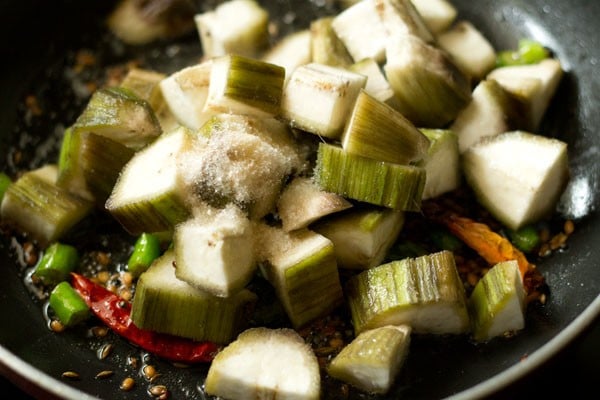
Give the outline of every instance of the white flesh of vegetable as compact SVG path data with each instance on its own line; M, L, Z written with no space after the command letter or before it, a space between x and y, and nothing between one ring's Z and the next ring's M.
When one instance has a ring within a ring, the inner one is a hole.
M367 76L367 81L364 90L373 97L392 106L394 105L394 92L383 72L375 60L370 58L359 61L359 62L351 66L350 70L361 74Z
M460 154L464 153L467 149L483 138L493 136L508 131L507 110L504 109L505 106L495 94L493 86L496 82L482 81L476 87L473 92L471 101L457 116L450 129L458 135L458 139Z
M232 0L221 3L215 10L196 15L194 19L199 33L205 56L209 58L221 56L228 54L236 54L253 57L266 44L268 19L268 13L253 0Z
M177 159L192 143L191 135L186 128L181 127L175 131L163 135L150 145L136 154L126 165L116 183L112 193L107 202L108 209L121 207L132 203L150 200L167 194L184 199L183 189L178 183L178 170Z
M412 0L413 4L423 19L430 31L435 34L442 32L452 25L457 15L457 9L447 0Z
M518 131L498 135L480 142L463 154L463 168L466 179L474 190L479 200L494 216L508 227L515 230L527 224L532 223L552 212L566 183L568 176L567 144L555 139Z
M350 113L354 103L361 89L365 86L367 78L363 75L339 68L312 63L297 68L293 73L284 89L281 106L283 116L289 120L295 126L308 132L331 138L339 138L342 132L346 118Z
M212 65L211 60L197 65L185 68L177 72L161 81L160 86L164 99L167 104L169 109L179 123L192 129L198 129L210 118L211 114L204 113L204 107L208 94L210 79L210 73Z
M286 81L290 77L292 73L298 66L310 63L311 59L311 34L309 30L304 30L289 35L284 38L278 43L268 52L263 57L263 61L284 67L286 71Z
M465 21L461 21L455 25L449 30L438 36L438 43L440 47L448 52L452 57L457 66L470 76L478 80L482 78L494 67L496 59L496 54L494 49L490 43L472 23Z
M306 227L313 222L324 216L352 207L351 203L339 195L321 190L310 178L298 177L288 184L280 196L277 207L278 213L282 222L282 226L285 231L290 231Z
M333 242L337 262L340 267L350 269L368 269L381 264L387 252L401 231L404 221L404 212L387 209L362 210L357 209L343 214L334 216L315 225L313 229Z
M226 297L241 289L249 282L256 265L254 261L252 229L250 222L240 210L234 207L229 207L212 218L194 218L176 226L174 234L174 245L176 261L176 276L191 285L214 295L222 297Z
M241 333L236 341L232 342L215 357L208 371L205 387L208 394L230 399L243 400L265 399L306 400L318 399L320 394L320 376L318 362L311 349L295 331L288 329L273 330L265 328L253 328Z
M365 0L359 2L345 10L336 16L332 22L332 26L340 40L344 43L348 51L355 61L359 61L366 58L372 58L379 62L385 61L385 50L388 34L375 7L375 0Z
M493 79L502 85L505 89L523 99L530 106L530 123L531 129L536 130L558 86L563 75L563 70L560 61L556 59L546 59L537 64L527 65L509 66L495 69L488 74L488 79Z

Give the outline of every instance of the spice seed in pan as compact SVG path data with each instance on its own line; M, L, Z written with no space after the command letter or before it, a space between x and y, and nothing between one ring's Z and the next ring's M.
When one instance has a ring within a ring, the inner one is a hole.
M58 333L64 331L64 326L60 321L56 320L52 320L50 323L50 327L53 332Z
M80 379L80 375L76 372L72 371L64 371L61 376L64 378L72 380L78 380Z
M114 373L114 371L110 370L106 370L99 372L95 377L95 379L105 379L111 377Z
M98 357L100 360L104 360L106 358L111 354L114 347L114 345L109 343L102 346L98 351Z
M152 396L157 397L165 395L168 392L166 386L162 385L156 385L151 387L150 386L149 392Z
M154 366L152 365L145 365L142 370L144 378L148 380L151 380L156 376L157 372Z
M120 389L124 391L128 391L132 390L135 385L135 380L129 376L122 381L120 385Z
M104 326L96 326L92 328L92 333L95 337L100 338L105 337L108 333L108 328Z

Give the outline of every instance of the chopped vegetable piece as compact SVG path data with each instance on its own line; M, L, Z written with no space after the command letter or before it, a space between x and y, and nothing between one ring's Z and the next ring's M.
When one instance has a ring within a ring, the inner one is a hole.
M310 178L301 177L297 177L287 185L281 195L277 205L278 215L282 222L282 226L285 231L290 231L307 227L308 225L325 216L350 208L352 204L339 195L321 190Z
M422 198L425 199L433 198L456 189L462 184L462 178L459 149L458 145L459 141L458 137L453 131L447 130L443 130L421 129L421 131L430 141L430 143L427 155L420 165L424 167L426 171L426 180L423 192Z
M74 133L91 132L109 138L134 150L140 150L163 132L152 108L148 102L141 99L130 90L119 87L101 88L93 94L86 107L72 127Z
M376 207L357 207L342 213L336 214L319 221L310 228L333 242L335 255L339 267L350 269L368 269L380 265L388 251L397 238L404 224L404 212Z
M262 60L272 64L279 65L285 68L286 82L297 67L311 62L311 34L309 29L305 29L288 35L278 42L264 55Z
M506 90L494 80L483 80L476 86L472 94L472 100L457 116L450 129L458 135L459 149L462 154L472 146L484 138L496 135L516 129L524 129L529 126L524 105L519 98Z
M353 58L357 62L365 58L372 58L382 63L385 59L385 48L390 37L402 38L408 36L415 36L427 42L433 42L434 39L410 0L368 0L358 2L335 16L332 25L337 34Z
M55 184L58 171L56 165L47 165L38 169L26 172L7 188L2 201L0 212L3 222L18 229L39 241L42 246L58 240L89 214L93 208L92 203L68 192Z
M40 281L45 285L56 285L61 282L68 280L70 273L74 271L78 264L79 260L79 254L75 247L63 243L55 242L47 248L39 262L36 266L32 276L35 279Z
M345 46L338 37L332 26L333 17L325 17L312 21L310 26L311 38L311 60L315 63L337 67L346 67L352 64L353 60Z
M228 297L239 291L249 282L257 266L254 258L252 228L250 221L240 209L234 206L230 206L214 215L198 215L176 226L174 234L173 243L175 254L175 276L179 279L210 294L221 297Z
M111 193L121 171L124 165L133 157L134 151L126 146L106 137L98 135L92 132L78 131L69 128L64 133L59 160L56 184L75 194L94 202L99 206L104 206L105 202Z
M478 341L485 341L508 332L513 332L524 328L525 324L524 314L525 306L525 292L517 261L500 262L488 271L475 287L469 301L472 316L473 338Z
M475 80L480 80L495 66L496 58L495 50L489 42L473 24L467 21L460 21L447 31L439 35L437 38L439 46L450 54L453 60L462 71Z
M442 50L427 44L418 38L409 36L405 37L393 37L388 41L386 49L387 60L384 70L398 101L398 110L415 125L427 128L441 128L454 119L460 110L467 105L471 97L470 81L458 68Z
M537 64L510 66L494 69L488 74L487 79L493 79L518 98L525 104L529 129L536 131L558 87L564 73L560 61L555 59L546 59Z
M241 333L237 339L225 348L216 356L209 369L205 383L205 390L210 395L231 399L250 400L260 398L290 400L315 400L320 398L320 375L318 361L311 349L296 332L290 329L280 329L254 328Z
M72 278L73 286L94 314L112 330L116 333L132 343L157 356L174 362L193 363L210 362L220 349L220 345L207 341L195 341L179 337L163 334L148 330L140 329L135 325L130 317L131 309L131 304L102 286L98 285L81 275L73 273Z
M298 328L319 317L326 316L342 303L343 295L332 243L325 237L305 229L287 233L275 227L261 226L256 238L260 253L258 257L260 261L265 261L261 266L261 270L269 282L275 287L277 295L283 304L285 310L294 327Z
M272 117L278 114L283 88L285 76L285 68L265 62L236 55L227 55L212 59L208 96L204 108L204 113L229 113L262 117Z
M341 68L312 63L296 68L288 81L283 93L281 108L282 115L289 121L291 125L308 132L334 139L339 138L344 127L346 116L351 110L361 89L365 86L367 77Z
M388 263L363 272L351 278L346 287L346 293L356 333L383 326L406 324L411 326L416 333L453 334L463 333L469 330L469 318L464 287L458 274L453 254L447 250L416 258L409 258Z
M199 34L205 56L209 58L223 56L227 54L239 54L245 56L254 57L268 45L268 12L255 1L251 0L230 0L218 5L214 10L199 14L194 17Z
M495 136L476 144L463 154L463 169L466 180L473 189L478 200L500 221L509 228L515 230L526 225L536 222L552 213L566 185L569 175L567 144L559 140L521 131L514 131Z
M133 251L127 263L127 269L134 277L138 277L142 273L146 271L155 259L159 257L161 253L161 245L158 236L150 233L142 233L137 239L134 245Z
M353 199L398 210L411 211L416 211L420 209L421 199L426 177L424 168L383 162L347 153L340 147L324 143L319 143L315 173L315 180L323 189Z
M201 341L205 340L221 344L229 343L241 330L245 325L257 299L255 294L247 290L243 289L227 298L213 296L192 286L176 277L173 264L177 262L173 250L168 250L152 264L150 268L139 277L131 310L131 318L134 324L141 329L145 329Z
M399 372L409 350L411 327L406 325L386 326L366 331L360 334L333 359L327 369L329 375L348 383L366 392L384 394L388 392Z
M185 220L189 214L186 192L178 180L180 172L178 168L178 160L184 152L194 148L194 138L193 133L182 127L174 131L166 134L138 153L126 164L110 196L106 202L106 208L121 224L130 234L137 235L147 232L151 233L164 231L172 229L176 224Z
M458 13L456 9L450 1L446 0L411 0L418 13L419 13L427 26L432 33L438 34L444 31L450 27L456 18Z
M288 175L301 169L303 163L292 135L287 126L274 119L259 119L252 117L229 114L221 114L208 121L200 130L200 134L207 139L207 144L196 152L192 151L181 160L181 165L186 166L181 171L184 185L191 192L193 197L198 198L216 208L222 208L228 204L233 203L248 213L251 220L258 220L274 210L281 189Z
M177 122L191 129L198 129L207 121L211 118L212 114L204 112L204 108L208 95L210 79L210 75L213 61L209 60L202 63L179 70L161 81L159 85L164 100L168 108L173 115Z
M77 291L68 283L70 282L63 281L54 288L50 294L49 301L50 306L62 324L66 327L70 327L78 324L89 318L91 314L87 304Z
M348 67L351 71L367 76L367 80L364 91L378 100L387 104L396 109L397 106L394 92L378 63L373 58L367 58L355 63Z
M425 156L430 145L428 138L424 135L409 121L397 111L362 90L359 94L341 139L343 149L347 152L380 161L399 164L407 164L421 160Z

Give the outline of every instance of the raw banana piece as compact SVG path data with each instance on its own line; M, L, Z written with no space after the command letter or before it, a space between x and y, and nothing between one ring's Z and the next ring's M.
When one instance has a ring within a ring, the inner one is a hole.
M384 394L389 391L404 362L409 350L411 327L406 325L386 326L366 331L359 335L350 343L332 360L327 369L328 375L348 383L368 393Z
M473 291L469 300L471 315L473 338L477 341L486 341L508 332L514 332L524 328L525 324L524 312L526 307L525 302L526 294L517 262L513 260L496 264L479 281Z
M351 278L348 282L345 291L352 317L354 328L357 333L382 326L406 324L411 326L415 333L450 334L459 334L469 331L470 324L464 287L457 271L453 254L447 250L419 257L394 261L365 271Z
M318 150L314 179L323 189L352 199L398 210L411 211L416 211L420 209L421 199L426 177L424 168L413 166L389 163L355 155L346 152L340 147L320 142Z
M341 213L335 214L318 221L309 228L332 241L337 262L340 268L355 269L368 269L380 265L388 251L397 238L404 224L404 212L395 210L370 206L365 207L356 207Z
M316 400L320 398L320 384L321 380L318 361L311 349L297 333L290 329L251 328L241 333L236 340L220 352L211 363L205 383L205 389L208 394L222 398L243 400L266 399L299 400Z
M210 295L178 279L175 275L173 264L175 259L174 251L170 250L155 260L148 270L141 274L137 284L132 306L131 317L134 324L140 328L189 338L201 341L206 340L221 344L228 344L247 324L250 313L257 299L256 294L244 289L227 298L223 298Z
M4 194L0 208L0 216L3 223L15 227L37 241L44 246L60 239L92 211L93 203L78 196L55 184L58 173L57 165L50 164L25 173L14 182L9 185Z

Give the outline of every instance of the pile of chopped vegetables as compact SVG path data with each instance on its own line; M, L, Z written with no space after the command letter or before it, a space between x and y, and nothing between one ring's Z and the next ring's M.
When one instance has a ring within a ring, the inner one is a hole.
M109 27L125 42L137 44L197 28L205 57L199 62L168 74L131 65L106 85L95 90L81 113L64 132L58 160L16 176L0 175L1 221L6 232L22 240L33 286L48 295L52 330L57 331L98 320L124 339L162 359L184 364L210 363L204 389L207 394L232 399L266 397L315 399L324 396L323 380L340 383L336 396L349 389L384 395L391 390L409 353L412 335L462 335L476 343L503 339L525 328L527 305L546 301L547 287L534 261L565 245L574 228L569 220L558 231L549 224L569 177L566 143L536 133L563 74L560 61L538 42L524 38L516 50L497 52L474 25L459 18L448 0L367 0L344 2L342 12L315 20L307 29L273 40L268 12L254 0L231 0L193 16L182 1L172 1L175 12L136 1L123 1L109 19ZM89 218L115 220L120 234L133 238L122 268L106 252L81 252L72 232L85 231ZM138 6L185 23L140 21L135 30L126 29ZM160 388L150 394L165 399L169 392ZM268 301L261 301L265 284L272 293ZM134 383L123 381L122 390L130 390Z

